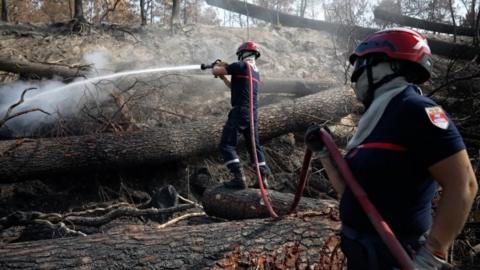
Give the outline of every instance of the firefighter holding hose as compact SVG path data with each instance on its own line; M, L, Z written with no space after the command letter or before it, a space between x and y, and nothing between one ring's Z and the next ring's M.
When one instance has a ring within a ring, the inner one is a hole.
M359 122L357 130L347 146L346 162L353 175L396 236L401 245L412 259L414 269L448 269L447 251L463 227L478 189L476 179L462 138L451 119L443 109L431 99L422 95L419 85L431 77L431 53L425 37L417 32L404 28L392 28L372 34L356 47L349 60L354 67L351 79L357 97L364 105L366 109ZM340 216L342 221L341 248L347 259L348 269L398 269L399 265L375 230L368 216L368 211L364 211L332 161L332 157L321 140L318 126L310 126L305 135L307 146L317 154L340 200ZM442 189L434 219L432 213L432 201L438 184Z
M219 148L223 157L225 164L231 173L233 177L230 181L224 182L224 187L235 189L246 189L246 178L241 165L236 149L238 142L239 134L243 135L250 155L252 164L256 167L254 154L256 154L261 177L263 182L264 187L267 187L267 178L270 174L265 160L265 156L259 141L258 130L258 91L260 80L260 74L255 61L260 57L260 53L255 43L251 41L240 44L236 52L238 59L237 63L227 64L218 60L213 65L212 74L222 79L227 86L231 89L231 104L232 108L228 115L228 119L224 125ZM254 125L254 132L252 137L250 126L250 114L253 113ZM252 91L253 105L252 111L250 109L250 91ZM252 152L252 139L255 140L256 153ZM231 82L226 78L225 75L231 75Z

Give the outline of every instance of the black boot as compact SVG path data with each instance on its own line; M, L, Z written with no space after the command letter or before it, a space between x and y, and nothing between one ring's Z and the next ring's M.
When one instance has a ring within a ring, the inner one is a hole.
M244 175L242 170L239 170L231 173L234 175L233 179L227 182L224 182L224 186L227 188L234 189L246 189L246 178Z
M268 181L268 175L263 175L262 173L261 178L262 176L262 182L265 189L268 189L269 188ZM250 187L259 189L260 187L258 181L258 179L256 179L256 182L255 180L254 184Z
M270 173L269 174L269 169L264 167L265 166L261 166L260 169L260 174L262 178L262 182L265 189L268 189L269 187L268 180ZM256 179L256 180L252 186L254 188L260 188L258 181L258 179Z

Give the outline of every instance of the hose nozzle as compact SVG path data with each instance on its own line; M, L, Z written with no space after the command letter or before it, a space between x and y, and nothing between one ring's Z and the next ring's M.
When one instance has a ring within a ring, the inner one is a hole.
M217 65L221 65L223 66L228 65L227 63L222 61L221 59L218 59L211 64L201 64L201 70L211 69L215 66Z
M201 64L200 68L202 69L200 70L204 70L213 68L214 65L210 64Z

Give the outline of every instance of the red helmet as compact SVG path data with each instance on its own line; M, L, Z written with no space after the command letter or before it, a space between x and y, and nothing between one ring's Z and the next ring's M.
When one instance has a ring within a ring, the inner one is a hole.
M239 58L241 54L242 53L248 51L256 53L255 54L255 58L259 58L260 57L260 53L255 42L251 41L249 41L242 43L238 48L236 54Z
M416 76L413 82L416 83L422 83L428 80L431 75L431 52L426 39L424 36L417 32L406 28L392 28L380 31L379 31L369 36L360 44L356 48L349 58L350 63L353 65L358 58L371 54L385 54L388 58L402 61L406 61L406 63L413 64L408 67L409 71L414 72Z

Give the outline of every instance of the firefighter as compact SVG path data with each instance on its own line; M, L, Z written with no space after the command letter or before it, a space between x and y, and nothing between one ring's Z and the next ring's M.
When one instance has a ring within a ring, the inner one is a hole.
M231 104L232 108L228 115L228 119L224 125L219 148L223 157L225 164L231 173L233 177L230 181L224 182L224 186L233 189L246 189L246 179L236 149L238 142L239 134L243 135L250 155L252 163L255 167L252 149L252 140L250 126L250 111L249 107L250 75L251 73L253 84L253 109L256 152L259 167L264 186L267 186L267 178L270 172L265 160L265 156L259 141L258 130L258 92L260 80L260 74L255 61L260 57L260 53L255 43L251 41L247 41L239 46L236 52L239 61L228 65L226 64L215 64L212 70L212 74L221 78L224 82L231 90ZM225 76L225 75L231 75L231 82Z
M447 251L465 223L478 188L476 179L462 138L452 120L441 106L423 95L418 85L428 80L431 75L431 53L425 37L417 32L404 28L392 28L372 34L356 47L349 60L354 67L351 79L357 97L364 105L366 109L359 122L357 131L347 145L346 160L353 174L381 215L390 226L404 248L412 258L416 269L443 269L447 267L446 259ZM306 144L317 152L329 178L340 199L341 235L341 249L346 256L348 269L398 269L398 265L381 239L333 164L327 150L319 139L319 126L311 126L306 133ZM432 218L432 200L439 184L442 190L434 218Z

